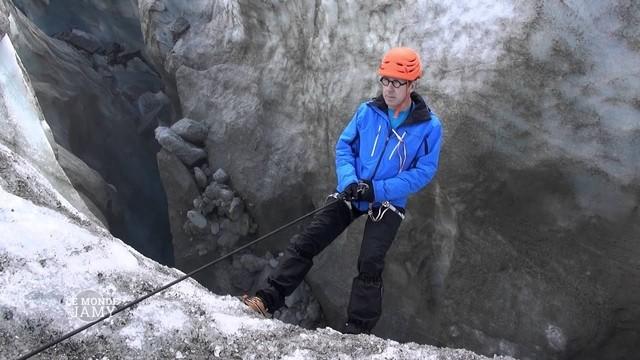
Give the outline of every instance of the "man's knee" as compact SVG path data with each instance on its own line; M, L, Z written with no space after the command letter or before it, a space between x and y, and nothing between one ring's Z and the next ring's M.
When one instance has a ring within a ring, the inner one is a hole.
M369 278L380 278L382 274L384 267L384 257L376 256L372 256L366 257L360 259L358 263L358 270L359 274L363 274L364 277Z
M368 285L378 286L381 284L382 280L382 272L359 272L359 273L356 278L357 279L362 283Z
M312 260L318 253L318 247L314 240L296 233L292 238L286 250L291 253L309 260Z

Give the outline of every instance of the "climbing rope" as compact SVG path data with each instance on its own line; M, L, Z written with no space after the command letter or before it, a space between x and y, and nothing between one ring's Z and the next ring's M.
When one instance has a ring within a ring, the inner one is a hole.
M166 289L221 261L237 253L242 250L251 246L321 211L339 201L345 201L345 194L340 194L334 198L337 200L328 202L323 206L308 213L272 231L267 234L252 241L196 269L177 279L138 298L118 307L112 312L104 316L70 332L18 358L18 360L22 360L30 358L83 331L95 325L112 316L117 314Z

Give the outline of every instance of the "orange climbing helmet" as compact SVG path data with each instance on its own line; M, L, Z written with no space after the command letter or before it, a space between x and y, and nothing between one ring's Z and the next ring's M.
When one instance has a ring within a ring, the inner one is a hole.
M422 73L422 66L420 58L417 52L411 48L401 47L390 49L384 56L378 70L378 74L382 76L386 76L403 80L414 81L421 77Z

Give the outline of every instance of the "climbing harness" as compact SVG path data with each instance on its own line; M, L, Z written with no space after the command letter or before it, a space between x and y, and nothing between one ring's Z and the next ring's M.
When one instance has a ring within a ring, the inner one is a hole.
M375 222L378 222L382 220L384 216L389 210L395 213L403 220L405 219L405 214L388 201L383 201L380 207L374 209L372 203L369 203L368 215L371 220ZM351 211L352 206L351 202L343 194L339 193L333 193L327 197L341 200L345 202ZM358 184L357 192L361 194L369 189L369 185L363 182ZM374 211L378 211L376 215L374 215Z
M378 214L374 215L374 211L376 211L371 203L369 205L368 215L370 219L374 222L378 222L382 220L385 214L390 210L398 215L403 220L405 219L405 215L401 211L388 201L384 201L378 209L377 207L377 213Z

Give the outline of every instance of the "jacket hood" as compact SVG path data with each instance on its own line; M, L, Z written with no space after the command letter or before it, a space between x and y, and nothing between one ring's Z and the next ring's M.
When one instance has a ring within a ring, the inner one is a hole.
M405 120L404 124L409 125L427 121L431 120L431 110L426 104L422 96L415 92L412 92L410 95L412 101L414 105L413 109L406 120ZM388 110L388 107L381 93L378 97L372 99L371 103L376 107L383 111L386 114Z

